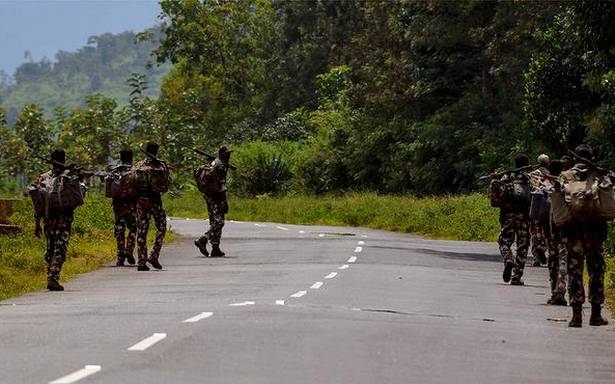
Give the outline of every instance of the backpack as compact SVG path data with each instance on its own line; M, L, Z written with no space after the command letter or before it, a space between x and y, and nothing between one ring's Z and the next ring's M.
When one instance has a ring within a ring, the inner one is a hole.
M509 178L497 179L492 180L489 187L490 201L492 207L512 209L512 208L522 206L528 206L530 202L530 192L528 183L523 178L517 177Z
M615 219L615 192L613 189L613 185L609 177L602 177L592 172L588 174L585 180L579 180L576 176L576 170L570 170L562 173L561 177L563 184L561 190L551 192L553 220L557 226L562 226L574 221L586 222L584 221L604 220L609 221Z
M134 197L136 191L133 187L130 179L127 173L131 170L126 166L121 165L113 168L105 178L105 196L109 198L129 198Z
M83 205L86 188L80 181L79 174L71 170L65 170L57 175L52 172L48 172L41 175L37 181L30 186L29 190L29 194L33 202L35 211L37 216L47 218L67 211L71 211L82 205Z
M543 189L537 189L531 193L530 214L530 219L543 222L549 219L550 212L551 206L551 200L547 192Z
M214 167L212 163L207 163L193 170L193 175L198 189L201 193L208 194L213 193L220 192L222 188L216 174Z
M170 175L166 163L155 161L141 161L134 166L131 170L126 173L127 183L133 188L137 190L149 190L160 193L164 193L168 191L171 183Z

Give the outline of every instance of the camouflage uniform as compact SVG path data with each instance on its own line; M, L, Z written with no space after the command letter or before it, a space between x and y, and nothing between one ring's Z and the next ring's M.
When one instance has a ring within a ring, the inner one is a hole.
M43 232L46 238L46 250L44 257L47 267L47 276L48 282L58 282L59 280L62 267L66 259L66 257L73 219L73 210L65 210L64 212L44 217L35 216L36 221L43 219ZM47 179L54 175L58 175L64 171L54 168L53 170L39 175L34 184L48 183Z
M115 218L114 229L114 233L117 245L117 257L118 263L122 263L127 258L131 258L133 254L135 246L137 227L136 214L136 198L114 198L112 203ZM114 168L111 172L123 172L127 171L131 168L131 164L123 164ZM126 231L128 232L126 236Z
M204 194L204 198L206 203L209 215L209 230L200 238L197 241L201 243L208 241L213 245L219 245L223 227L225 222L225 214L228 213L228 203L226 195L227 188L226 181L228 167L221 159L217 158L211 164L213 172L217 181L216 192L209 192Z
M148 190L139 190L137 193L136 215L137 213L137 234L138 266L145 266L147 261L158 261L167 228L167 217L162 205L161 193ZM148 259L147 237L150 221L153 218L157 230L152 249ZM147 158L136 164L135 168L144 162L149 162L153 160Z
M603 244L607 237L607 223L603 219L583 222L574 222L562 229L562 242L566 248L568 255L568 290L571 306L580 305L585 301L585 293L583 283L583 275L584 263L587 263L589 279L589 287L588 300L595 305L601 305L604 301L604 284L605 262L603 251ZM587 166L583 164L576 164L572 170L578 180L583 180L581 172L587 172Z
M561 235L561 230L552 223L551 234L549 246L548 265L552 298L559 296L564 297L566 292L568 257L568 253L566 247L562 242Z
M525 264L530 243L530 232L529 207L527 203L513 204L508 208L500 208L500 223L501 229L498 241L500 251L505 263L509 261L513 262L513 279L519 279L523 276ZM507 181L509 177L520 179L524 183L530 182L525 174L517 174L515 175L504 176L503 181ZM516 241L516 258L513 254L511 247Z
M53 281L58 282L63 264L65 262L73 217L73 212L69 211L53 217L43 219L44 231L47 243L47 247L44 258L47 264L47 275L48 281Z
M540 264L544 263L546 256L550 250L549 246L550 240L550 234L549 223L548 221L542 222L538 220L531 220L531 252L535 263ZM549 173L545 167L541 167L535 170L530 173L531 182L534 190L542 188L542 184L545 178Z

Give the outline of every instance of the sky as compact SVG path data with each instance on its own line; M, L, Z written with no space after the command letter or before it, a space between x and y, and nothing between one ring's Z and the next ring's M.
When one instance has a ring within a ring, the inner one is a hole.
M16 67L25 61L24 54L26 50L30 51L35 62L45 57L53 61L57 50L74 51L84 46L90 36L106 33L117 33L129 30L137 32L156 25L159 9L158 0L0 0L0 68L12 76Z

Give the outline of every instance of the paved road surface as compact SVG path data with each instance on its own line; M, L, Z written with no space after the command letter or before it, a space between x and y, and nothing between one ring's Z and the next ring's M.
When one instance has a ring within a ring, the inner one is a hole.
M216 259L198 257L191 241L204 230L204 221L172 221L173 229L184 236L165 247L162 255L163 271L136 272L134 268L106 267L68 282L64 293L37 292L0 303L0 383L23 383L261 383L615 383L615 334L612 327L568 329L569 308L546 306L547 294L546 269L528 268L525 287L511 287L501 282L501 263L495 245L468 242L428 241L418 237L364 229L283 225L264 223L227 223L223 245L229 257Z

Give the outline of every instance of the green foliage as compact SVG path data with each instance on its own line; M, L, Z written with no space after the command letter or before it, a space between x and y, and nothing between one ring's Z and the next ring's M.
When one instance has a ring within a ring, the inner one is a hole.
M102 93L113 98L120 104L127 104L130 88L124 83L131 72L145 73L151 85L149 96L157 95L161 79L169 70L168 64L157 67L148 66L152 50L157 46L155 41L147 40L139 43L135 42L136 35L130 31L118 34L106 34L90 37L86 46L74 53L61 51L57 53L53 63L46 59L36 62L26 62L15 71L14 84L10 85L4 81L0 81L0 90L0 105L8 111L9 122L13 122L24 105L34 103L50 112L57 107L72 108L84 105L86 96L92 93ZM159 36L159 30L153 29L149 32L154 36Z

